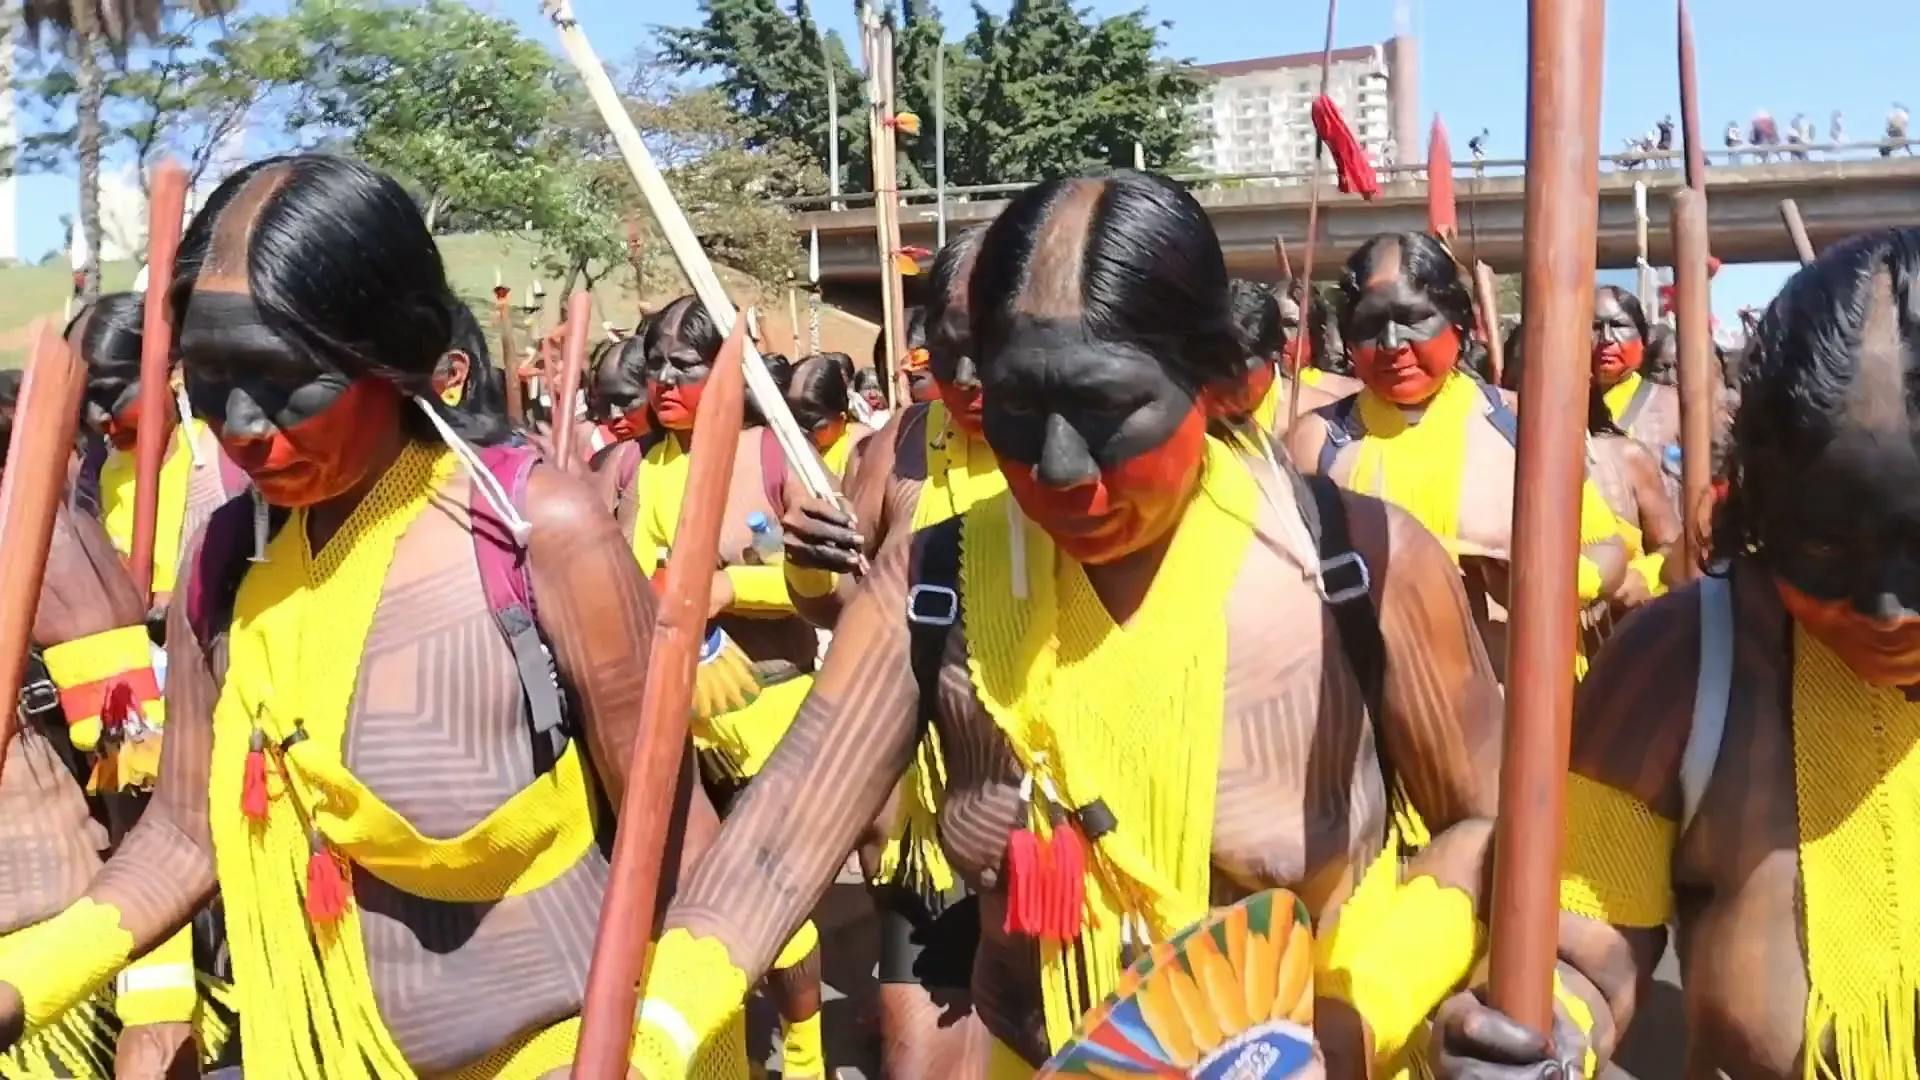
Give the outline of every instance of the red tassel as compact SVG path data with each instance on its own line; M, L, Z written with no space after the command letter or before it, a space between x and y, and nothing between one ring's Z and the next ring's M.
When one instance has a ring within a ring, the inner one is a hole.
M133 688L125 680L117 680L107 688L100 710L100 717L103 737L118 737L128 718L137 712Z
M1371 162L1331 98L1322 94L1312 105L1311 115L1317 136L1333 154L1341 193L1357 193L1369 201L1379 193L1380 187Z
M264 748L264 735L257 727L251 734L249 750L246 757L241 800L241 807L245 816L254 821L260 821L266 818L268 810L267 772Z
M1055 901L1052 907L1054 918L1050 936L1062 941L1070 941L1079 937L1083 926L1085 895L1085 876L1087 861L1086 841L1079 829L1071 820L1063 819L1056 826L1052 836L1055 888Z
M1042 903L1046 855L1042 850L1042 841L1032 830L1023 828L1015 830L1010 838L1006 861L1007 873L1007 909L1003 929L1005 933L1038 937L1045 931L1045 916Z
M346 911L349 895L348 886L339 863L323 839L315 836L307 871L307 887L305 906L310 919L316 922L331 922L341 917Z

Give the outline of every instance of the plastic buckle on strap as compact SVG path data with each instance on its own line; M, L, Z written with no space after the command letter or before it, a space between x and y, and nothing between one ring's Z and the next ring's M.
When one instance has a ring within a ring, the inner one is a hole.
M41 716L58 710L60 706L57 686L50 680L42 679L22 685L19 697L19 711L22 716L29 717Z
M1371 581L1367 563L1355 552L1348 551L1323 562L1315 579L1318 591L1325 602L1336 605L1350 602L1370 595Z
M907 614L909 621L923 625L950 626L954 624L959 614L958 595L953 589L939 585L917 584L910 589L907 599ZM933 606L922 604L922 598L933 597Z

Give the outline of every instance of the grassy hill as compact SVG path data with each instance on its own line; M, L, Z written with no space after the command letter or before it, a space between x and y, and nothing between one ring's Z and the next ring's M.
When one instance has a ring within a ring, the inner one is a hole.
M512 303L526 303L530 283L539 273L538 245L522 238L489 234L452 234L438 239L453 289L491 328L496 270L513 290ZM28 328L34 319L45 316L61 319L71 292L71 275L64 265L0 268L0 367L16 367L24 361ZM610 322L625 328L636 324L642 310L654 311L687 289L655 289L644 297L637 294L631 272L614 273L594 291L593 323ZM778 291L768 298L757 284L722 267L722 279L736 302L761 305L760 323L766 348L790 352L792 339L786 297ZM828 306L821 309L822 347L866 358L878 329L871 323ZM132 263L109 263L103 267L104 289L112 292L130 287L137 269ZM559 322L561 281L548 278L546 306L539 322L545 328ZM808 337L805 293L796 298L801 342Z

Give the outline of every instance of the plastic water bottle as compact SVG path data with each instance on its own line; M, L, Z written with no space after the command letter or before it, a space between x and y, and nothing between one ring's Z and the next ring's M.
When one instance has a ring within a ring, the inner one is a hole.
M1682 476L1682 452L1680 446L1671 444L1664 448L1662 464L1667 474L1677 479Z
M754 561L762 565L769 565L779 561L783 551L783 539L778 525L763 512L755 511L748 516L747 523L751 536L751 545Z

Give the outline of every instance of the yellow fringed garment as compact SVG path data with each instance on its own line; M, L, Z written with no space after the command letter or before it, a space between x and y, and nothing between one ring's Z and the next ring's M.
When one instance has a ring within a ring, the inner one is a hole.
M1568 773L1560 894L1560 910L1620 927L1649 928L1665 925L1673 913L1671 863L1677 835L1676 823L1658 814L1634 796L1575 772Z
M457 460L443 449L409 446L317 556L308 550L306 512L297 509L272 541L266 562L251 567L238 592L229 637L229 670L215 711L209 816L237 983L246 993L241 1019L245 1070L276 1078L360 1080L414 1075L377 1011L357 908L350 902L338 918L311 922L305 906L310 848L308 820L350 869L375 868L385 881L432 900L481 902L536 889L564 873L591 845L592 794L576 747L569 747L556 765L463 835L446 840L426 839L364 788L340 763L345 730L362 654L398 541L451 475ZM269 771L267 816L258 822L243 814L241 791L254 725L275 745L297 728L305 734ZM564 1064L572 1049L549 1028L487 1059L494 1075L532 1075Z
M973 686L1024 770L1053 787L1069 808L1104 801L1118 825L1093 845L1088 859L1085 924L1079 944L1040 941L1042 994L1048 1039L1056 1050L1068 1039L1084 1011L1115 989L1126 922L1134 939L1162 940L1205 915L1222 723L1227 638L1221 612L1253 531L1258 492L1242 457L1218 440L1208 439L1200 489L1189 504L1146 597L1125 626L1115 625L1078 563L1059 555L1047 533L1015 513L1009 495L976 505L966 513L962 558L963 614ZM1008 554L1015 527L1024 531L1028 566L1027 601L1014 599ZM1049 828L1041 813L1031 827Z
M822 453L823 462L835 477L844 477L856 442L850 428L843 431L835 443Z
M161 469L153 554L153 591L169 595L175 588L192 471L195 465L189 445L206 427L199 420L190 420L177 426ZM112 448L101 467L99 499L102 524L114 546L124 558L130 554L132 545L136 480L136 454Z
M1642 384L1643 378L1637 371L1629 374L1618 383L1604 391L1603 399L1610 416L1616 424L1631 435L1631 430L1627 429L1622 417Z
M1797 626L1794 633L1793 739L1809 993L1806 1012L1806 1076L1872 1080L1915 1080L1920 1074L1916 1053L1916 1007L1920 1005L1920 821L1920 704L1907 701L1898 689L1872 687L1860 680L1831 649ZM1831 1031L1836 1059L1822 1062L1817 1051Z
M680 514L692 458L671 435L649 448L642 460L636 482L640 500L635 517L632 546L643 576L651 576L661 561L661 552L671 549ZM782 565L731 565L724 570L734 591L734 603L729 610L739 614L777 616L795 612Z

